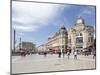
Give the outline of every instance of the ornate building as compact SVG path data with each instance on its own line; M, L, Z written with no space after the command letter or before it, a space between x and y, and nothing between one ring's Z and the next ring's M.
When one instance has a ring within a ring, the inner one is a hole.
M89 47L93 46L94 40L94 30L93 26L89 25L87 25L82 17L79 17L78 19L77 17L74 27L70 28L72 29L66 30L67 29L63 26L61 26L58 32L57 32L51 37L49 37L47 43L38 47L38 50L41 51L41 50L46 51L50 51L56 53L59 51L64 52L62 51L66 52L70 50L72 53L74 50L78 50L76 51L80 52L88 50Z
M66 28L63 26L62 25L58 32L56 32L53 36L48 38L47 47L48 50L53 52L56 53L59 51L62 51L60 52L64 51L64 53L67 49L68 39L68 34Z
M73 50L82 51L89 47L93 45L93 41L94 37L93 39L94 35L94 30L93 26L92 26L85 24L85 22L83 18L82 17L78 17L80 18L77 18L76 22L73 28L71 28L68 32L68 46L72 48Z

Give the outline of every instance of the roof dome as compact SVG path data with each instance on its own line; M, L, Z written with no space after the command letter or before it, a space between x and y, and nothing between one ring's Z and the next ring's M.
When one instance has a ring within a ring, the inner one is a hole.
M60 29L66 30L65 26L63 24Z
M59 30L59 33L67 33L66 27L63 25L62 25Z
M84 24L84 20L81 16L76 20L76 24Z

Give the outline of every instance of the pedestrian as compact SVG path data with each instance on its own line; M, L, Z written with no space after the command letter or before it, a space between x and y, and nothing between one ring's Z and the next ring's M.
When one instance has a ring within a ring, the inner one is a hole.
M48 55L47 54L47 52L44 52L44 56Z
M70 54L70 52L68 50L67 55L69 60Z
M77 59L77 51L74 51L74 59Z
M63 59L65 54L64 50L63 48L62 52L63 54Z
M61 52L59 50L58 54L58 57L61 58Z
M95 59L96 55L96 51L94 51L93 55L93 59Z

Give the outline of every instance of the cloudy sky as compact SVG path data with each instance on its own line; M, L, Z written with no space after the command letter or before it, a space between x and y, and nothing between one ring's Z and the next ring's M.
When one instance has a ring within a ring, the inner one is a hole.
M21 36L23 42L24 41L29 41L34 43L38 45L45 43L46 43L48 37L52 35L59 30L59 28L62 24L68 29L74 26L75 22L75 21L77 18L77 17L81 16L85 19L85 23L89 25L95 26L95 8L94 6L72 5L68 5L62 4L64 5L59 4L55 4L41 3L25 2L17 2L13 1L12 4L12 41L13 39L13 32L14 28L16 31L16 43L19 43L19 39Z

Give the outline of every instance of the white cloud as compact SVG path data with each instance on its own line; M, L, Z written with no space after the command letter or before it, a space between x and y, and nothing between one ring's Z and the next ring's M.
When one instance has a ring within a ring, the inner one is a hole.
M45 23L48 23L51 19L52 21L53 17L55 17L59 11L60 9L60 11L63 10L64 6L62 4L62 7L56 4L48 4L38 3L24 2L12 2L12 25L14 29L21 31L35 31L44 26L48 24Z
M16 25L14 26L13 27L13 28L18 30L21 31L19 30L24 31L34 31L38 29L39 27L34 25L32 26L33 25L26 26L22 25L24 26L20 25Z
M88 6L86 7L80 10L82 11L78 14L78 16L87 15L91 15L89 16L94 15L95 15L95 7L91 6Z

